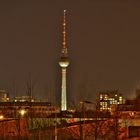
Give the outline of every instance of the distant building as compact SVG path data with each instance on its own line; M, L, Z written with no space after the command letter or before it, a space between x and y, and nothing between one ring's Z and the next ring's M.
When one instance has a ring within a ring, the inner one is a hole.
M126 99L125 104L112 105L111 114L112 118L114 115L117 120L118 120L120 128L124 128L122 127L126 128L124 130L126 131L124 131L126 136L125 137L129 140L140 140L140 98L136 99L127 100Z
M140 118L140 104L139 100L133 99L135 100L127 100L126 99L125 104L118 104L116 107L115 105L113 110L112 108L112 111L117 112L120 116L124 116L124 115L128 117L128 116L131 117Z
M19 96L17 97L16 97L12 100L15 102L34 102L36 100L32 98L34 97L28 96Z
M27 102L0 102L0 115L1 115L5 118L15 118L19 117L20 114L23 118L24 116L26 117L39 118L41 118L39 117L44 118L50 115L55 113L59 113L60 112L60 108L56 107L57 106L52 106L50 102L29 102L25 101Z
M100 92L99 95L98 99L99 103L99 110L102 111L111 111L111 105L124 104L125 102L124 98L123 98L122 94L118 93L118 91L116 90L112 90L114 91Z
M8 92L5 90L0 90L0 102L5 102L9 101Z

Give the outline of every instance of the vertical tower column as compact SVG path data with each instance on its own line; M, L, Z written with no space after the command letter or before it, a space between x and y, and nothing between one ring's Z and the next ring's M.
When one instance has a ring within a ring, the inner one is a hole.
M63 40L62 44L61 55L60 59L59 64L61 68L62 73L62 77L61 81L62 79L61 88L61 111L63 111L67 110L67 99L66 84L66 72L67 68L69 65L68 54L66 42L66 10L64 10L63 23L63 33L62 31L63 36Z
M62 68L62 79L61 92L62 92L61 97L61 110L64 111L62 110L67 110L67 102L66 89L66 68Z

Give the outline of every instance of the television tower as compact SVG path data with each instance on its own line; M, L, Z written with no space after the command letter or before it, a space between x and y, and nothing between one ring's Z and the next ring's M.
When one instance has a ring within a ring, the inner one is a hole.
M66 74L67 68L69 65L68 54L66 40L66 10L64 10L63 21L63 33L62 31L63 35L63 40L62 44L61 55L60 59L59 64L61 68L62 76L61 91L61 111L63 111L67 110L67 95L66 90L67 92L66 87Z

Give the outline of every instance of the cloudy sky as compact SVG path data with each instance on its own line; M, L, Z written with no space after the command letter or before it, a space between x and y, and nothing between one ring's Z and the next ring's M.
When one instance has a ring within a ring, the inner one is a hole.
M31 79L35 88L33 94L36 97L48 100L53 102L60 98L61 69L58 64L62 41L62 26L63 10L67 8L67 38L70 63L68 70L68 79L67 83L68 87L68 100L69 104L78 104L79 100L84 99L94 101L97 93L100 91L104 91L110 89L118 89L125 97L133 97L135 88L140 88L140 5L140 0L69 0L5 0L0 2L0 89L5 89L9 91L11 97L15 96L26 95L26 85L28 80Z

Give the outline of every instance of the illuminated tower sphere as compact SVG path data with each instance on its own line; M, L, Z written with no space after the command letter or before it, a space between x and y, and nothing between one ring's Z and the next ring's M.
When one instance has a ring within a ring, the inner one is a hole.
M63 42L62 44L61 55L59 63L60 67L61 67L62 75L61 91L61 111L63 111L67 110L67 95L66 90L67 92L66 87L66 75L67 67L69 66L68 53L66 43L66 10L64 10L63 25Z

